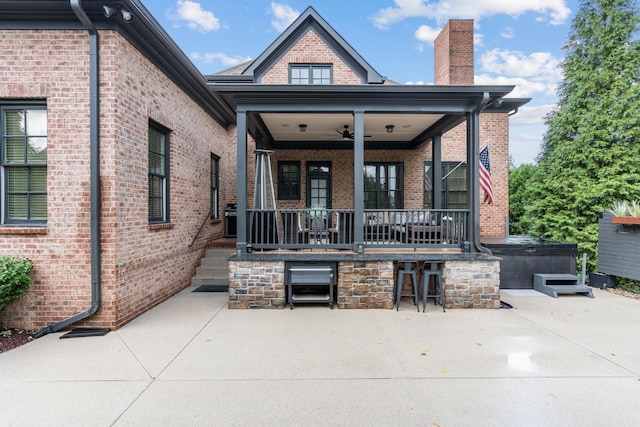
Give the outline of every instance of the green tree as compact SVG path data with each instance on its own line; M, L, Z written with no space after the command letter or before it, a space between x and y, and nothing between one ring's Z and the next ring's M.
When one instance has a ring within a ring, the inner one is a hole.
M528 164L524 164L514 168L510 168L509 175L509 216L510 234L517 235L526 235L530 233L531 223L531 217L527 214L526 209L531 202L533 195L532 188L532 184L535 178L536 166Z
M532 221L531 230L534 235L579 243L579 251L588 253L590 267L594 267L597 259L598 213L608 208L614 201L640 198L640 46L637 36L639 17L636 0L583 0L573 21L568 40L564 46L565 58L562 65L564 77L559 87L559 103L546 119L548 126L532 187L533 198L527 212Z

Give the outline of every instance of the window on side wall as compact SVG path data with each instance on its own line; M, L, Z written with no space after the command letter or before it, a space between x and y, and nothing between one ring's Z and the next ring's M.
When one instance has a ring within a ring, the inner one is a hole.
M467 168L466 164L458 162L442 162L442 186L441 197L443 209L467 209ZM433 191L432 178L432 162L425 162L424 167L424 207L429 209L433 208L432 191Z
M210 178L210 214L212 219L219 219L219 157L211 153Z
M170 221L169 214L169 132L162 127L150 122L148 134L148 220L150 224L164 223Z
M290 84L310 84L325 85L332 84L332 65L302 64L291 64L289 68L289 80Z
M300 200L301 195L300 188L300 161L278 161L278 174L277 178L278 182L278 200Z
M403 209L403 190L402 186L403 180L403 163L374 163L366 162L364 168L364 184L365 188L364 195L364 205L365 209Z
M46 224L47 218L47 110L45 104L33 105L0 105L1 117L1 148L2 158L0 166L2 183L0 187L2 192L2 223L8 225L40 226Z

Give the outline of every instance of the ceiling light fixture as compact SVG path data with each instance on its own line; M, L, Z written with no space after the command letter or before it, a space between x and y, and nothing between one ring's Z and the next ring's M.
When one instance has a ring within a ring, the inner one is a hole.
M393 125L386 125L385 128L387 133L393 133L395 126Z
M298 127L299 127L299 131L303 133L306 132L307 126L307 124L299 124Z
M123 9L120 10L123 20L127 23L131 21L133 16L132 17L132 13Z
M117 9L109 6L103 5L103 12L105 17L109 18L113 16L119 12L121 15L123 20L128 23L131 22L131 21L133 17L132 13L126 10L122 9Z
M103 8L104 13L105 17L109 18L114 15L117 11L117 10L111 7L104 5Z

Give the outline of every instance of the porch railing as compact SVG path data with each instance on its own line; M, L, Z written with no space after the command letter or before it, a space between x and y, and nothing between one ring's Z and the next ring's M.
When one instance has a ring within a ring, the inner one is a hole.
M305 208L301 209L271 210L247 210L247 240L253 250L274 249L353 249L355 241L354 224L354 210ZM397 209L395 210L367 210L363 211L363 243L364 248L384 248L463 247L467 230L469 210Z

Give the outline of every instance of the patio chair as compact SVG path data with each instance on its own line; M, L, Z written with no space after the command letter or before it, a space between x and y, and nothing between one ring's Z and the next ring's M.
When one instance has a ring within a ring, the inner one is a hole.
M283 239L285 244L309 244L309 228L303 228L301 224L300 213L298 212L281 212L283 228Z

